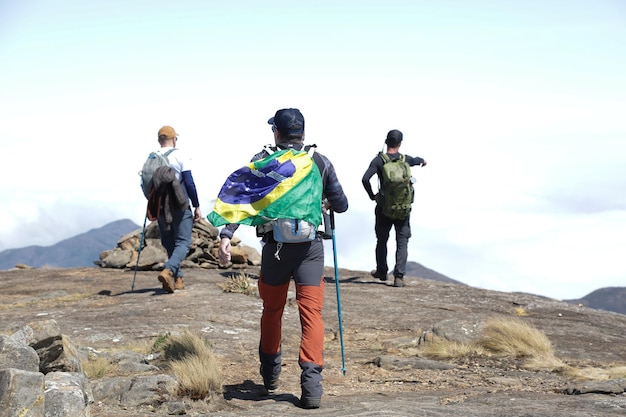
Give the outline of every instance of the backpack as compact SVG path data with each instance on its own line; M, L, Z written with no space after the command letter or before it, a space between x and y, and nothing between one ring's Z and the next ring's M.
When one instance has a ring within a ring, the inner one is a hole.
M405 219L409 216L414 198L414 189L412 184L411 171L410 165L405 160L405 155L401 154L399 158L395 160L391 160L389 156L384 152L380 152L379 155L383 160L383 164L378 203L382 205L382 212L386 217L396 220Z
M145 162L142 169L139 173L141 180L140 184L145 197L149 200L152 186L152 180L155 170L162 166L169 166L168 156L177 148L172 148L164 154L161 154L157 152L151 152Z

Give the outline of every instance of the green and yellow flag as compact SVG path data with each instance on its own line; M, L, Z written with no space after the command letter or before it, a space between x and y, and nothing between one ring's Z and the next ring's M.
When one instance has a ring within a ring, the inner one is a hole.
M236 223L254 226L263 224L277 218L289 218L305 220L317 226L321 225L322 179L319 170L312 157L305 150L284 149L276 152L260 160L251 163L232 173L221 188L213 210L206 218L216 227L231 223Z

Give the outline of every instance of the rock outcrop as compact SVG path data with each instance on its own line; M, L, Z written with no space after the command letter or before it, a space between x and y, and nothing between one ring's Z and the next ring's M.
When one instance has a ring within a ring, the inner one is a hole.
M89 408L93 401L90 384L82 369L76 348L67 336L62 335L58 324L52 320L29 324L10 336L0 335L0 411L0 416L17 416L52 417L69 416L86 417L90 415Z
M105 268L148 270L161 270L167 258L167 253L161 243L158 222L154 221L146 226L145 231L140 228L120 238L116 247L101 253L98 261L94 262L98 266ZM189 252L182 264L182 268L203 268L207 269L230 268L240 268L249 265L260 265L261 257L256 249L242 244L241 240L235 237L231 241L231 263L227 265L221 264L218 257L219 237L219 230L204 219L194 224L192 231L192 240Z
M10 336L0 335L0 417L28 416L33 417L87 417L91 415L91 407L94 402L105 402L127 408L148 407L154 410L164 405L168 410L177 405L168 403L178 394L178 382L170 375L158 373L159 368L150 364L144 355L128 353L107 354L90 348L78 348L67 336L62 334L56 320L47 320L28 324ZM87 362L90 358L104 356L130 376L119 376L90 381L82 369L81 362Z

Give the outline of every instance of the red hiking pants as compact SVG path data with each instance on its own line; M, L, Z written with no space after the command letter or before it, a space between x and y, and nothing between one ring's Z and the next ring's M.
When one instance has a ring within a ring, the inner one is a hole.
M296 284L296 298L298 306L302 333L299 356L299 363L308 362L323 366L324 325L322 318L322 312L324 297L324 279L321 275L319 286L301 285ZM280 352L282 337L282 318L290 282L276 286L265 284L262 273L258 281L260 295L263 301L263 312L261 318L261 333L260 348L263 353L270 355Z

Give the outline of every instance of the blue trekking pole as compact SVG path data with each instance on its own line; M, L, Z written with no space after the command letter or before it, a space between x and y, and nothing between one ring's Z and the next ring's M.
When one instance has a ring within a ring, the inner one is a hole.
M135 290L134 289L134 285L139 263L140 255L143 245L146 226L146 222L148 217L148 213L146 211L146 215L144 219L144 223L143 225L141 237L138 250L137 260L135 268L133 280L131 286L131 291Z
M340 295L339 278L336 246L335 229L334 212L331 208L330 213L330 220L332 235L333 252L334 266L336 289L338 314L339 330L341 347L342 363L342 372L344 376L346 373L345 361L344 346L342 324L341 299Z

